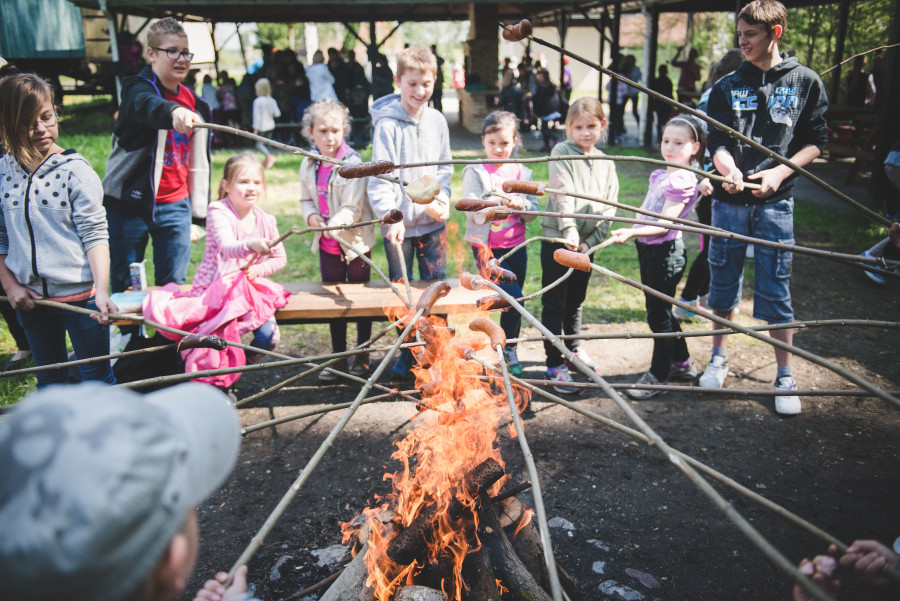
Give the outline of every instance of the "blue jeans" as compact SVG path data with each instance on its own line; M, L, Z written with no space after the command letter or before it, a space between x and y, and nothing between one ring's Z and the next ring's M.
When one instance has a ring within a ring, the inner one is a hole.
M439 229L423 235L413 237L407 236L401 246L409 278L413 280L413 260L414 256L418 259L419 273L419 280L437 280L446 278L446 228L442 225ZM403 275L399 255L393 245L386 241L384 245L389 268L389 276L392 281L398 281Z
M756 245L754 253L754 302L753 317L768 323L787 323L794 319L789 285L792 268L792 252ZM793 198L762 205L732 205L713 199L712 203L712 226L738 234L788 244L794 244L793 227ZM747 242L712 236L708 254L710 269L710 289L707 306L717 311L727 312L735 308L741 299L742 278Z
M127 211L122 211L114 207L107 208L111 264L110 279L112 292L122 292L131 285L129 265L144 259L148 238L152 236L155 284L159 286L172 282L179 284L185 283L190 257L191 204L189 197L172 203L156 204L153 222L148 224L144 219Z
M17 317L25 332L37 366L59 363L67 361L66 343L65 336L67 331L77 360L109 354L109 327L99 323L88 316L61 309L46 307L36 307L30 311L17 311ZM110 362L107 360L78 366L83 381L94 380L115 384L116 380L111 369ZM66 383L68 379L68 372L66 368L37 372L37 387L42 388L51 384ZM97 310L93 297L85 301L69 303L72 305Z
M528 260L526 248L521 248L501 263L501 267L513 272L516 276L518 282L511 284L507 284L500 282L496 285L515 298L519 298L523 296L522 286L525 280ZM511 309L500 313L500 325L508 339L518 337L521 329L522 315L517 311ZM473 245L472 247L477 267L480 272L483 268L479 248ZM509 249L491 247L492 256L498 258L508 253Z

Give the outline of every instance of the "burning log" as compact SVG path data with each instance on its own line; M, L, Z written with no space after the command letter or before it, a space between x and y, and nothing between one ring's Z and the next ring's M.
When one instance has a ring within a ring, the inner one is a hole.
M491 551L483 544L477 551L471 552L467 555L463 563L462 572L463 579L468 589L468 598L483 601L500 601L501 597L498 590L495 574L491 564Z
M492 566L498 576L509 590L515 600L551 601L551 597L534 577L525 564L520 559L502 527L494 509L491 501L486 495L482 495L478 510L480 521L480 536L483 543L490 549Z
M402 530L390 543L387 550L388 557L397 564L408 565L414 561L426 549L428 535L433 531L435 522L438 518L436 505L430 505L417 516L408 527ZM488 458L473 470L465 486L470 496L475 496L481 491L485 491L504 475L503 468L493 459ZM460 513L461 508L457 507L455 512L451 507L451 513Z

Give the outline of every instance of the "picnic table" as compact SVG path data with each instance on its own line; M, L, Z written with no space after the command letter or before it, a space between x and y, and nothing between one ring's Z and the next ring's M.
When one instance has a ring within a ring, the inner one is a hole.
M825 147L829 158L855 158L844 183L851 184L859 172L866 168L870 168L874 162L878 117L877 113L874 109L836 105L829 108L825 116L829 126L829 139Z

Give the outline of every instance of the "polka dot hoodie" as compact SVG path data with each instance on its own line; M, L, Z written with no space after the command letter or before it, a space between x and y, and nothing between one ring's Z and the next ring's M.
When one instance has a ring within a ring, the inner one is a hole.
M5 263L18 282L45 297L58 297L82 293L93 288L93 280L86 254L87 250L98 244L108 245L108 236L101 181L87 160L73 150L49 156L33 174L28 174L9 153L0 158L0 202L2 206L0 217L0 255L6 255Z

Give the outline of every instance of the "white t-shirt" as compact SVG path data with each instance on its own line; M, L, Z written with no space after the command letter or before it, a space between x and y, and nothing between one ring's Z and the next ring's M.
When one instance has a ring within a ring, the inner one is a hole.
M259 96L253 100L253 128L259 132L265 132L274 130L275 126L274 119L282 115L274 99L270 96Z

